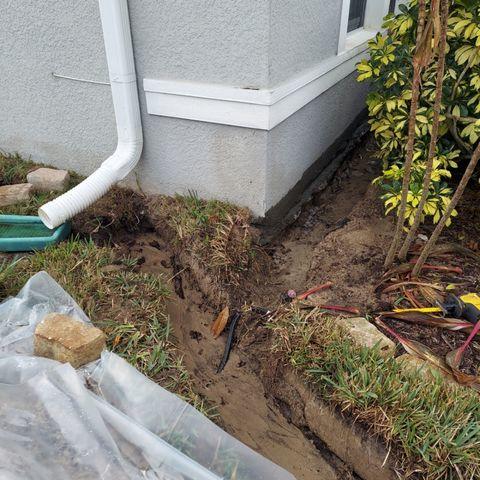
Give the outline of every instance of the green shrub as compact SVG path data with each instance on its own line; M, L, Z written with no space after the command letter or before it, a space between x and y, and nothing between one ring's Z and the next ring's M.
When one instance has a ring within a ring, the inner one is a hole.
M384 190L383 198L387 213L399 207L408 130L408 119L410 108L412 76L418 14L418 0L411 0L408 5L400 5L400 14L387 16L384 25L387 33L377 35L369 44L370 59L358 63L358 81L371 81L372 90L367 99L371 129L375 136L383 163L383 174L376 180ZM480 2L476 0L455 0L450 10L447 53L441 119L432 179L428 199L423 211L424 219L430 216L434 223L438 222L450 200L452 190L447 183L463 156L469 156L480 137ZM419 108L416 119L416 142L406 217L412 224L422 192L422 181L426 166L435 97L435 86L437 63L435 58L423 72ZM428 8L432 0L426 0Z

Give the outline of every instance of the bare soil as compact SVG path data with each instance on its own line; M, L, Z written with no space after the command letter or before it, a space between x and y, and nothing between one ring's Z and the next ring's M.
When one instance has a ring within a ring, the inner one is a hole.
M216 370L223 353L226 334L215 341L209 329L218 312L219 302L230 303L231 308L241 308L244 303L273 308L283 299L286 291L292 289L299 293L328 281L333 282L332 288L316 295L316 301L326 304L356 307L364 314L390 309L394 298L390 296L381 297L376 288L383 274L383 261L393 233L393 219L384 217L378 190L370 183L379 173L379 165L372 140L368 137L347 159L326 189L316 193L309 204L305 205L295 222L264 250L269 258L270 268L251 275L246 286L220 291L188 256L188 251L181 251L171 242L172 234L161 225L153 226L146 212L142 198L134 194L135 214L124 219L119 212L131 198L118 193L114 203L106 201L102 206L103 214L78 221L76 231L88 235L93 228L96 241L113 241L126 253L141 259L141 270L161 274L170 279L175 292L168 306L173 328L196 390L218 407L219 416L216 420L222 427L245 443L293 473L299 480L359 478L312 432L304 416L305 405L289 395L289 386L277 381L276 375L283 375L277 359L271 355L269 332L263 327L261 318L242 318L232 353L224 371L217 375ZM461 333L392 322L392 326L408 338L422 341L440 355L459 346L466 337ZM465 225L456 225L447 232L446 238L478 250L479 227L477 205L478 192L475 188L467 194L464 204L473 220ZM450 264L460 264L465 268L464 289L478 289L480 278L479 267L460 258L450 258ZM473 371L480 360L480 346L475 342L465 359L466 371Z
M376 296L375 287L383 272L382 268L383 259L391 237L391 220L384 217L378 190L370 183L379 174L378 160L374 158L375 149L371 139L366 139L351 155L342 166L326 189L314 195L312 201L304 207L298 219L273 245L274 251L273 256L275 267L273 271L271 284L277 293L292 289L299 293L328 281L334 284L332 288L316 295L316 300L325 304L357 307L363 312L378 308L380 299ZM269 293L262 290L263 299Z
M216 373L225 345L225 338L214 339L209 328L216 312L208 306L208 302L197 288L191 275L180 266L178 277L182 277L181 294L177 283L177 291L168 304L168 311L179 347L184 355L184 363L191 375L196 391L217 406L219 416L214 420L225 430L266 457L290 471L299 480L310 480L320 478L324 480L336 480L353 478L347 468L326 449L318 449L313 436L309 437L284 416L281 409L270 401L261 380L245 354L237 348L231 353L229 361L220 375ZM173 272L172 267L173 260L167 245L155 234L147 233L136 237L135 243L130 245L130 253L142 259L141 271L160 274L170 278ZM267 347L260 339L257 343L257 351Z
M295 223L265 250L268 264L259 272L253 272L239 288L226 287L222 292L195 260L173 240L173 233L150 218L143 196L117 188L74 222L74 231L82 236L92 236L97 243L109 242L117 245L122 253L137 257L142 271L159 274L170 281L174 292L168 306L173 329L196 391L218 408L217 423L234 436L295 475L298 480L346 480L359 477L323 443L309 427L303 413L304 405L298 400L290 402L290 386L275 375L284 376L281 358L272 358L269 332L258 317L242 317L233 350L225 368L220 374L216 373L226 342L225 334L215 341L209 329L221 303L229 301L231 308L240 308L245 302L274 308L281 300L283 292L292 288L300 292L319 282L330 279L336 286L324 300L352 305L370 305L374 282L380 273L382 251L381 242L388 243L384 237L389 222L378 215L380 205L369 185L376 174L377 161L372 156L374 151L371 142L367 140L345 163L325 191L314 194L312 202L305 206ZM353 252L357 256L352 266L348 256ZM374 216L367 214L376 208Z
M303 404L291 405L278 392L280 383L275 378L276 367L282 359L272 359L269 334L258 317L243 317L237 330L237 338L228 363L220 374L216 373L226 342L225 335L214 341L209 327L217 315L218 299L230 300L232 308L240 308L244 302L273 307L281 301L282 293L291 288L302 291L316 283L328 280L335 282L335 287L324 300L354 306L374 305L371 300L376 279L381 273L382 243L388 245L389 221L382 218L376 192L372 192L371 181L376 173L377 160L372 157L373 147L369 141L354 152L325 191L314 195L312 203L306 206L294 225L266 250L270 257L270 268L248 278L248 289L242 287L224 292L212 291L212 282L206 281L194 258L190 259L187 252L172 248L171 234L160 226L153 232L149 223L145 222L143 232L123 236L114 234L112 239L123 247L131 256L139 257L142 271L161 274L171 279L175 293L168 306L173 328L196 390L218 407L219 417L216 421L234 436L291 472L300 480L357 478L352 470L346 465L310 430L306 421L297 421L302 415ZM285 383L282 388L286 393L289 389ZM352 252L356 255L353 264L351 260Z

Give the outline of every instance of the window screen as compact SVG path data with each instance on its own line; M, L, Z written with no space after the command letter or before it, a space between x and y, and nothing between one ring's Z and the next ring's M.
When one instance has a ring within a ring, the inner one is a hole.
M350 32L359 28L363 27L364 23L365 17L366 4L367 0L351 0L349 14L348 27L347 31Z

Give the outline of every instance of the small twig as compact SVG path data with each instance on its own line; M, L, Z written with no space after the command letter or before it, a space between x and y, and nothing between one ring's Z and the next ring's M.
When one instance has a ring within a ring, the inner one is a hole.
M320 309L333 311L350 313L355 314L360 314L360 310L356 308L352 307L347 307L335 305L315 305L315 307Z
M441 336L444 341L449 347L452 351L454 348L450 342L448 340L444 334L441 334Z
M184 267L169 278L166 283L168 283L175 279L176 277L182 273L187 270L188 267Z
M473 174L474 171L480 158L480 144L478 144L475 150L460 182L442 217L436 226L434 231L425 245L419 258L412 272L412 277L416 278L419 274L426 260L432 251L453 211L456 207L461 198L468 183Z
M448 123L448 127L450 132L459 146L467 153L472 153L472 149L469 144L464 141L463 140L460 136L458 132L457 126L457 122L455 119L451 119L452 121Z
M415 308L425 308L425 306L420 303L416 298L411 290L408 290L404 288L403 291L404 295L410 302Z
M327 282L327 283L314 287L301 294L296 297L299 300L304 300L308 298L311 295L319 291L330 288L333 286L333 282Z
M463 274L463 270L459 267L441 266L426 264L425 264L421 267L423 271L424 270L436 271L445 272L451 272L456 273L460 275ZM418 263L418 259L415 263L415 261L409 262L409 264L414 266Z

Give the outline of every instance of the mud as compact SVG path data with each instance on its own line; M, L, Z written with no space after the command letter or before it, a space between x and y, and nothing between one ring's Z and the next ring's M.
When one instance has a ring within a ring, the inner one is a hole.
M336 480L353 478L347 468L327 449L321 452L316 435L306 435L285 416L279 406L272 403L248 355L237 348L232 352L225 368L220 374L215 373L225 347L225 338L214 339L209 329L215 315L187 272L175 263L176 274L172 268L172 258L166 245L154 234L144 234L137 237L130 249L132 255L142 258L141 271L160 274L169 279L182 277L183 296L174 294L168 304L168 311L179 347L183 355L184 363L191 375L196 391L212 404L217 406L219 416L216 420L225 430L266 457L290 471L299 480ZM256 349L268 347L260 341L256 344Z
M370 184L378 173L378 160L374 158L375 148L370 139L366 139L360 147L355 150L338 171L330 185L324 190L314 195L312 202L304 207L303 211L297 220L280 238L274 245L274 261L275 265L273 286L279 291L293 289L298 292L302 292L318 284L322 284L328 281L333 282L333 288L316 296L322 303L357 307L364 312L378 307L379 301L373 289L382 273L383 257L391 239L391 220L384 217L377 189ZM272 302L276 296L269 294Z

